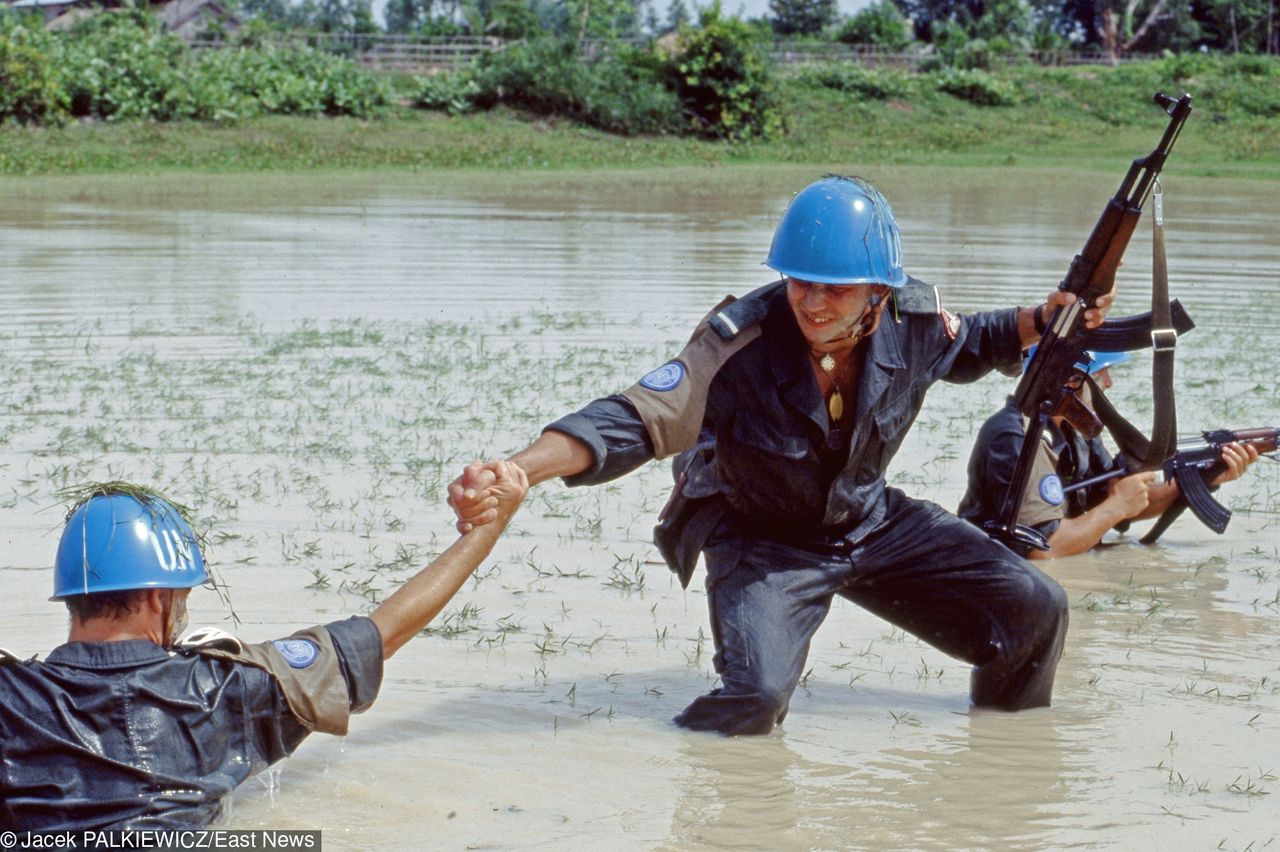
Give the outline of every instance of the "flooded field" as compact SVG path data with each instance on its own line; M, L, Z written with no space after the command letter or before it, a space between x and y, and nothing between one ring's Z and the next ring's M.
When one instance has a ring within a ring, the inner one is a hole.
M453 539L443 488L467 460L514 452L557 416L629 383L676 352L700 316L726 293L742 294L771 280L761 261L780 210L820 169L723 169L667 173L109 178L0 182L0 384L1 644L20 654L45 653L65 638L65 611L46 601L62 513L53 492L68 484L117 478L153 483L192 505L210 534L209 556L230 589L230 608L206 591L192 596L192 624L219 624L254 642L369 609ZM389 661L382 696L345 738L313 737L285 765L239 790L228 821L234 827L323 828L326 848L661 849L1280 849L1280 465L1264 460L1217 494L1236 514L1221 538L1185 516L1152 548L1121 537L1113 547L1048 564L1074 602L1053 708L1012 715L969 711L966 667L841 601L819 634L785 726L768 738L729 740L678 731L668 720L715 679L701 575L683 592L648 541L671 479L664 463L599 489L538 488L492 557L430 630ZM1172 161L1165 183L1171 286L1200 326L1179 344L1179 430L1280 425L1280 202L1274 185L1179 179ZM908 271L942 287L944 305L961 312L1036 302L1055 286L1121 174L884 170L868 175L887 192L902 226ZM907 492L955 508L974 432L1014 385L995 374L972 386L937 385L890 474ZM1151 239L1145 219L1123 269L1118 315L1147 309ZM1115 371L1114 401L1141 427L1150 423L1149 356Z

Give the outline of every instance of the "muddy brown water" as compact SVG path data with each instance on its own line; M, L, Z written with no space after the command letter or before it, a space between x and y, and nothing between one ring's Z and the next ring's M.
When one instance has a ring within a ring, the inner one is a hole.
M771 278L760 262L788 196L824 169L735 169L579 174L87 178L0 182L0 337L5 349L0 420L1 644L21 654L46 653L65 636L65 615L46 599L61 513L53 491L71 483L120 477L157 484L191 503L211 532L209 553L230 588L231 610L208 591L193 597L192 622L222 625L253 641L365 610L452 539L442 488L466 459L514 451L550 420L593 396L618 390L674 353L699 317L726 293L743 293ZM1265 461L1218 493L1236 514L1221 538L1185 517L1152 549L1121 537L1102 551L1049 564L1074 603L1053 708L1011 715L970 711L965 667L841 601L820 631L786 725L770 738L727 740L677 731L667 720L715 680L701 578L685 593L657 560L647 538L670 481L664 464L595 490L538 489L495 552L433 628L389 661L382 696L344 739L315 736L277 770L250 781L235 795L229 826L322 829L328 848L926 849L931 848L1263 849L1280 840L1280 468ZM1180 344L1179 431L1280 422L1275 364L1280 363L1280 202L1273 184L1180 178L1172 162L1164 185L1172 286L1200 326ZM909 271L942 287L944 305L960 312L1036 301L1055 285L1120 174L962 170L869 169L896 207ZM910 494L955 507L973 432L1013 385L995 374L971 386L936 386L890 476ZM1117 313L1143 311L1151 253L1145 225L1130 248ZM1140 424L1150 419L1146 356L1118 370L1113 399Z

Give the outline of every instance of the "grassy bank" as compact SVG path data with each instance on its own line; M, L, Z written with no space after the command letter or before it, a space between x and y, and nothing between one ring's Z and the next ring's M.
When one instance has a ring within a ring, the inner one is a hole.
M1187 174L1280 179L1280 112L1266 103L1275 96L1268 79L1251 92L1247 79L1230 91L1214 81L1201 92L1194 74L1163 80L1164 70L1083 67L1071 69L1015 68L999 75L1011 95L1008 105L980 105L942 91L919 76L877 96L815 82L818 75L790 75L778 81L778 97L788 129L778 138L735 145L676 136L615 136L556 118L535 118L504 109L454 116L399 107L376 119L269 116L229 123L179 122L72 123L62 127L0 127L0 174L33 175L180 170L231 171L396 168L548 169L754 163L1059 166L1105 170L1152 147L1163 127L1163 115L1149 100L1156 88L1192 91L1198 106L1175 150L1177 169Z

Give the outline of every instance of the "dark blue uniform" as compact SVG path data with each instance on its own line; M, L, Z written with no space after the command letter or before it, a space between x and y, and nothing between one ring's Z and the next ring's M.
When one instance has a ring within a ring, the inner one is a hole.
M1110 486L1104 482L1063 495L1063 486L1088 479L1109 471L1114 465L1114 460L1100 438L1086 439L1068 425L1061 429L1051 421L1047 424L1019 511L1018 523L1036 529L1047 538L1053 535L1062 519L1078 517L1107 498ZM980 430L969 460L967 489L958 509L959 516L978 526L997 518L1005 495L1009 488L1026 435L1026 421L1014 398L1010 397L1003 408L987 420Z
M547 427L573 436L589 447L595 464L567 482L572 485L605 482L653 458L680 454L681 495L698 503L676 532L678 553L706 555L708 598L722 687L694 701L675 721L687 727L733 733L765 733L782 719L805 664L810 639L828 612L833 594L844 596L935 646L974 665L972 701L1011 710L1048 704L1067 623L1067 598L1055 582L984 534L932 503L913 500L885 484L884 473L935 381L972 382L996 366L1016 374L1022 358L1014 309L958 318L942 311L933 288L913 280L896 293L898 318L892 308L863 348L863 362L850 434L835 433L811 366L808 346L796 325L781 281L715 309L699 327L681 354L621 395L601 399ZM678 566L687 584L689 565Z
M376 626L368 618L355 618L302 632L295 638L228 651L211 648L177 654L146 640L63 644L43 662L5 660L0 667L0 827L24 830L190 828L208 825L220 814L224 797L244 780L291 753L312 730L345 734L347 715L367 709L376 696L382 677L382 641Z

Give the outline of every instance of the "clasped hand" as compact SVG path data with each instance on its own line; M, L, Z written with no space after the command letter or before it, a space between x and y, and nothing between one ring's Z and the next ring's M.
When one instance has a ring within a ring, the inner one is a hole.
M457 524L458 532L466 533L489 523L498 523L505 527L529 492L529 478L516 462L490 462L472 462L462 469L462 475L449 483L449 505L458 519Z
M447 502L457 516L456 529L464 534L477 527L496 522L504 526L512 517L528 492L529 486L527 475L519 465L509 461L474 462L467 465L461 475L449 484Z

